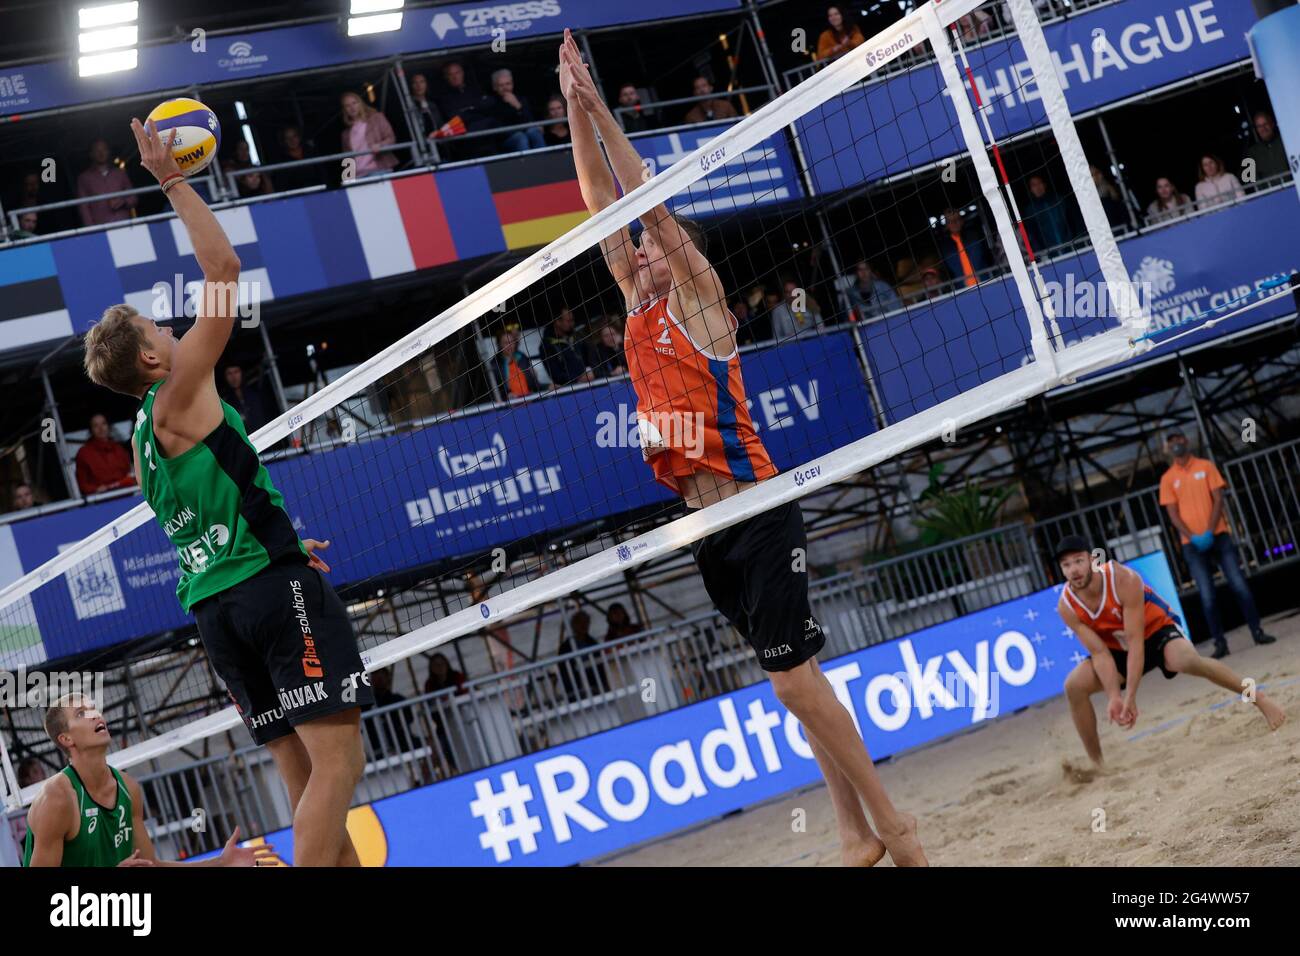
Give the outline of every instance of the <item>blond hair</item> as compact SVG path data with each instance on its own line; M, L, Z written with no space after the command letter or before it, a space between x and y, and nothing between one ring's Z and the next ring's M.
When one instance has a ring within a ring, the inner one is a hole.
M59 750L66 753L67 749L59 742L58 737L68 732L69 728L68 710L74 706L85 703L86 699L81 694L68 694L55 701L47 710L43 721L44 727L49 737Z
M85 337L84 367L88 376L94 383L124 394L136 396L146 383L139 360L140 351L148 345L143 332L132 319L140 314L128 304L118 304L107 309Z
M367 120L378 112L375 108L370 105L365 98L358 93L349 90L340 95L340 107L350 97L355 97L360 103L362 108L361 113L361 120ZM351 120L347 117L346 110L343 110L342 120L345 127L351 127L358 120Z

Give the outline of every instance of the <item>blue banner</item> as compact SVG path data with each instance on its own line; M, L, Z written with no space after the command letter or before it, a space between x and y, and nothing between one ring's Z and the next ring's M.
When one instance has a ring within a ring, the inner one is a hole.
M409 866L571 865L699 824L816 782L821 776L798 721L777 700L769 681L352 810L348 828L366 865ZM1057 615L1060 585L825 662L820 665L876 760L926 744L1059 695L1070 670L1089 655ZM1183 617L1163 552L1128 562ZM280 830L265 837L283 860L292 860L292 830Z
M12 68L0 73L0 117L145 93L268 76L405 54L432 55L460 47L555 34L566 28L595 28L740 8L740 0L656 0L652 6L636 0L520 0L504 3L462 3L405 10L401 30L349 38L344 28L346 4L340 4L340 20L298 26L210 36L139 48L139 66L133 71L79 79L73 46L62 60Z
M1167 334L1201 328L1163 346L1157 334L1155 349L1132 361L1144 362L1295 312L1295 301L1289 294L1209 328L1203 324L1215 309L1239 308L1277 292L1265 285L1270 279L1300 273L1300 236L1296 193L1285 189L1119 242L1119 249L1132 277L1152 303L1153 331ZM894 423L1017 367L1031 359L1026 318L1013 280L1003 278L931 303L922 303L863 327L863 338L889 424ZM1057 260L1042 267L1066 345L1117 326L1094 253Z
M654 482L636 441L635 394L625 379L455 418L420 429L272 463L268 468L302 537L330 538L331 581L338 587L380 576L390 576L668 500L671 493ZM44 659L53 659L186 625L174 591L179 572L175 550L154 522L110 546L111 559L93 558L32 594L35 621L44 644ZM745 354L743 365L752 418L774 462L782 469L801 464L873 431L870 402L850 335L842 331ZM133 497L12 524L13 538L23 569L29 571L136 504Z
M1238 0L1126 0L1043 28L1073 115L1250 57L1244 36L1256 19L1249 3ZM870 182L967 151L938 66L933 64L846 92L834 108L814 110L797 121L798 131L817 192L830 193L865 182ZM1040 97L1018 39L1002 39L968 49L974 80L996 139L1001 140L1047 123Z

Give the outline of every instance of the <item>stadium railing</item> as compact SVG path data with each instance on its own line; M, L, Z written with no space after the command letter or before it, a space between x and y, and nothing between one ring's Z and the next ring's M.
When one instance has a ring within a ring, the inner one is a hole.
M964 17L961 39L966 44L978 44L1015 34L1015 25L1009 12L1002 3L989 8L991 19L979 22ZM1038 10L1040 23L1044 26L1114 3L1119 0L1039 0L1035 5ZM872 76L866 83L873 83L934 59L927 53L909 54ZM790 88L818 71L833 60L818 60L782 71L782 77L786 88ZM815 47L816 37L825 26L819 26L817 30L809 32Z
M763 679L752 653L717 613L706 613L613 641L467 681L462 688L441 690L364 712L362 719L367 762L355 803L367 803L739 689ZM1120 562L1163 549L1180 589L1190 584L1177 539L1152 487L1041 522L1012 524L819 579L810 585L810 601L827 634L826 658L842 655L1032 593L1058 583L1049 555L1060 536L1083 532ZM140 776L154 814L163 821L156 832L192 853L214 849L236 821L248 832L267 833L291 824L289 807L267 754L249 745L231 753ZM1230 488L1230 516L1250 575L1294 559L1300 522L1300 444L1298 440L1222 463ZM195 807L207 813L211 838L190 826ZM210 825L213 818L228 818L228 824Z

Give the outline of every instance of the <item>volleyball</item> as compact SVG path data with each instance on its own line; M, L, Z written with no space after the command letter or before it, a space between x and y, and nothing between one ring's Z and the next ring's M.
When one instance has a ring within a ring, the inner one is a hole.
M214 112L204 104L191 98L176 98L162 103L148 115L147 120L153 122L159 136L165 139L171 130L176 131L172 147L173 155L182 173L189 176L199 172L208 166L220 148L220 123Z

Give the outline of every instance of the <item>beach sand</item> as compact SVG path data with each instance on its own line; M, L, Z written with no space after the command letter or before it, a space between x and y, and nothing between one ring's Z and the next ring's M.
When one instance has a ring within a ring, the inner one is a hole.
M1252 678L1286 710L1289 721L1273 733L1255 707L1204 680L1183 675L1167 681L1159 671L1148 672L1139 688L1139 722L1127 732L1107 723L1101 697L1096 697L1106 773L1092 773L1062 697L880 764L879 771L895 805L919 817L919 834L932 865L1229 865L1300 865L1300 614L1266 621L1265 629L1279 638L1276 644L1257 648L1244 628L1231 633L1228 663L1244 678ZM841 864L832 809L824 786L819 785L597 862L602 866L836 866Z

